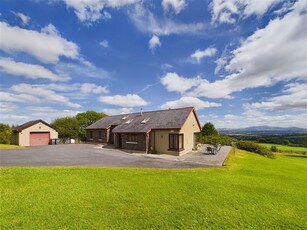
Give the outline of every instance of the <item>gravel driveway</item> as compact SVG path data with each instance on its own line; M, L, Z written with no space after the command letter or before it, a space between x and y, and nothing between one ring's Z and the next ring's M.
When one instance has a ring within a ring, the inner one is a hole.
M224 160L218 164L213 164L205 160L206 155L202 154L203 158L199 153L189 153L183 156L179 157L164 155L151 155L136 153L129 153L116 149L103 148L99 145L87 144L68 144L66 145L52 145L46 146L28 147L21 149L14 149L0 150L0 166L91 166L114 167L125 167L148 168L196 168L221 166ZM212 160L218 156L211 156Z

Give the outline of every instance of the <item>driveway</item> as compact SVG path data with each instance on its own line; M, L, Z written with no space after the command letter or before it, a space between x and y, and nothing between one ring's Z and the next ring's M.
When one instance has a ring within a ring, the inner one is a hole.
M28 147L21 149L6 149L0 150L0 166L91 166L114 167L125 167L148 168L191 168L214 167L221 166L225 158L217 164L213 164L209 161L205 161L206 156L210 158L210 156L196 152L189 153L183 156L179 157L164 155L157 155L134 153L129 153L116 149L102 148L101 145L85 144L69 144L65 145L55 145L32 147ZM211 159L215 159L219 154L215 156L211 156Z

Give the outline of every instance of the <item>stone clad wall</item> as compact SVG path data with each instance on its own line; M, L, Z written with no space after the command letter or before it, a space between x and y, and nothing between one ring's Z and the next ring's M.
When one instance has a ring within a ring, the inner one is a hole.
M135 143L131 143L127 142L127 134L122 134L122 149L133 150L142 151L146 151L146 134L137 134L137 142Z

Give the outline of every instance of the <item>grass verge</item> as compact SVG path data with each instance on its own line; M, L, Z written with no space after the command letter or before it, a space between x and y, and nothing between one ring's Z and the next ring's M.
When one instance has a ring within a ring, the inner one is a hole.
M16 145L4 144L0 144L0 149L11 149L20 148L24 148L24 147Z
M167 169L136 169L114 168L78 167L41 167L37 168L3 167L0 172L1 195L0 224L0 229L140 229L291 229L307 229L307 223L306 215L307 209L307 180L306 175L307 165L305 156L279 156L274 160L243 151L237 150L235 155L230 155L224 168L171 170Z

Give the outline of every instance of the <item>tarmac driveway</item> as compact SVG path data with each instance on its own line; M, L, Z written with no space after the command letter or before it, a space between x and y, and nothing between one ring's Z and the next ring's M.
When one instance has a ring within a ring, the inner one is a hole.
M28 147L21 149L6 149L0 150L0 166L91 166L114 167L125 167L148 168L195 168L221 166L219 165L206 164L206 162L186 160L187 159L191 159L191 157L180 157L161 155L151 155L136 153L129 153L116 149L103 148L99 145L87 144L69 144L65 145L52 145L46 146ZM194 155L186 155L190 156Z

